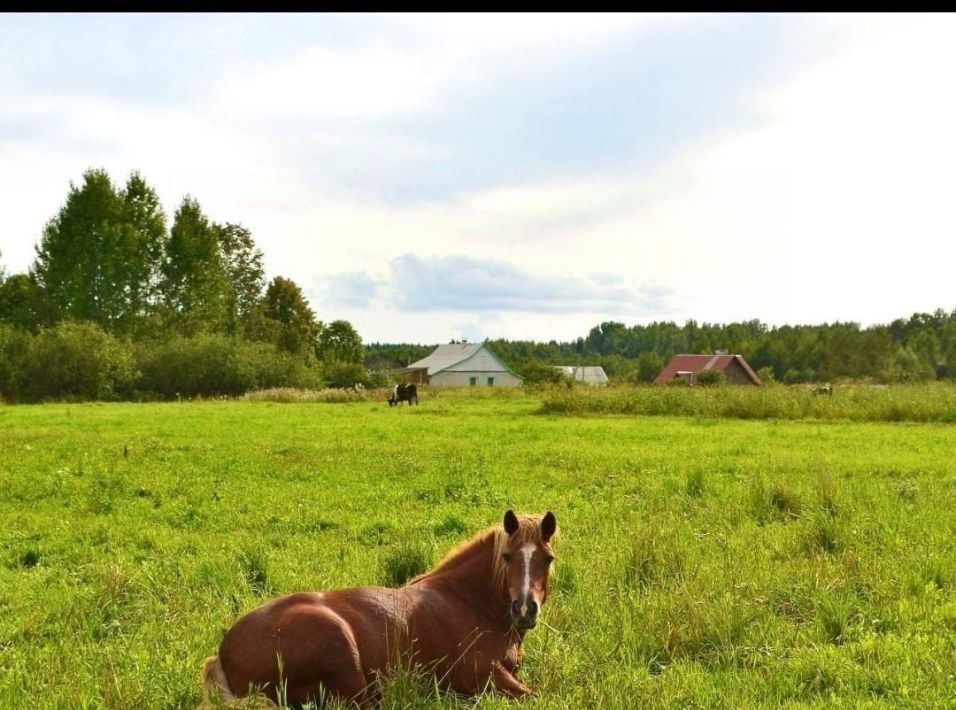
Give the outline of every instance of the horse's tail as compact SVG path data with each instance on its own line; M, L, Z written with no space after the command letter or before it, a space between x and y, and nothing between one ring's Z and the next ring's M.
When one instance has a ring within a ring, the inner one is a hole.
M244 698L239 698L233 693L217 655L206 658L203 662L201 668L201 681L203 688L203 702L199 710L210 710L214 708L247 708L251 710L261 710L280 707L262 693Z
M203 709L215 707L217 699L220 705L237 699L232 691L221 665L218 655L206 658L203 662L201 668L201 681L203 688Z

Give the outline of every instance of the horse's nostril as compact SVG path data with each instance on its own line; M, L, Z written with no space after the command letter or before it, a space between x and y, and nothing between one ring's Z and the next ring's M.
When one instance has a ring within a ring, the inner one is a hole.
M528 605L528 616L533 618L537 614L538 608L538 604L533 600L529 600Z

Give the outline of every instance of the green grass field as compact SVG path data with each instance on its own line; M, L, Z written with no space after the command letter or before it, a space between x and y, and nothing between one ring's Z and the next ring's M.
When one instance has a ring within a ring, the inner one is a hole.
M956 705L956 429L950 424L542 414L541 400L524 394L424 393L420 407L391 409L381 401L285 404L245 401L154 404L65 404L0 408L0 707L193 707L201 700L197 669L235 618L265 599L288 591L399 582L514 506L518 512L555 511L561 530L553 596L543 608L543 624L529 634L521 677L537 691L521 708L735 707L752 706L940 707ZM401 674L384 690L385 707L509 707L499 696L465 699L437 693Z

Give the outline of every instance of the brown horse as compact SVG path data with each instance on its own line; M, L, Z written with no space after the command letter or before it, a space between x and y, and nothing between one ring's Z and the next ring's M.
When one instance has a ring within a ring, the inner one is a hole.
M557 529L555 515L518 517L509 509L501 527L488 528L452 550L434 569L418 576L399 588L367 587L286 595L267 602L239 619L226 634L216 656L205 659L202 675L207 704L216 693L226 702L255 691L270 704L281 695L296 706L330 694L368 708L373 700L375 680L402 659L435 673L441 686L470 696L491 687L515 699L531 691L515 678L524 633L535 626L538 610L548 596L553 542Z

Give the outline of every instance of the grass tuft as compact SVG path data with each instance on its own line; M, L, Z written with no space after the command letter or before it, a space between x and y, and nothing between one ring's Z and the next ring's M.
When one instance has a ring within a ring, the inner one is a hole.
M391 551L386 555L383 564L385 586L397 587L402 585L412 578L428 570L431 562L431 557L426 549L421 545L407 542L401 544L398 548Z
M270 591L269 576L265 556L258 550L244 550L239 553L239 564L243 579L255 596L261 596Z

